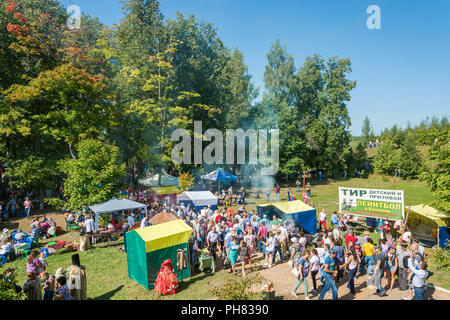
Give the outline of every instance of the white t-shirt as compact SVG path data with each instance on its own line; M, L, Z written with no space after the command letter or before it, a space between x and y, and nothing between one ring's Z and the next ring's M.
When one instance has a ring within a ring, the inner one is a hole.
M0 250L0 254L5 255L7 253L11 252L13 248L13 245L9 242L5 243L7 244L2 245L2 246Z
M266 248L267 250L272 251L274 250L275 246L275 238L273 237L270 238L269 236L268 242L268 246Z
M326 254L327 253L325 249L320 247L318 248L316 248L320 262L320 264L323 264L325 262Z
M318 271L320 267L320 258L317 256L312 256L310 260L311 266L311 271ZM322 249L324 248L319 248Z
M304 250L305 250L307 242L307 239L304 237L303 237L299 239L300 251L302 254Z
M333 235L334 239L339 239L340 237L340 231L336 228L334 229L333 230Z
M86 233L87 232L92 232L96 230L94 230L95 228L95 223L93 219L90 219L86 220L86 221L84 225Z
M327 245L331 244L331 240L329 238L325 238L327 239L324 239L324 244L329 244Z
M127 221L130 228L134 226L135 225L135 221L133 217L132 216L128 216Z
M327 216L326 212L320 212L319 216L319 220L321 221L325 221Z

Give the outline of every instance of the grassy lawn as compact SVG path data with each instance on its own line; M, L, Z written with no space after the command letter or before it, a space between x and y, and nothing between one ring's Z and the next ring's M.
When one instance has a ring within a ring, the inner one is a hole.
M227 278L231 276L227 271L219 271L214 274L200 273L182 282L180 292L172 296L160 297L153 291L146 290L128 277L126 254L118 249L124 242L119 239L113 246L105 247L99 246L87 252L80 253L81 263L86 266L88 286L88 299L125 299L130 300L137 299L141 300L160 299L187 299L200 300L215 299L209 290L224 283ZM384 189L392 189L392 178L385 182L381 176L374 176L367 179L356 179L337 181L329 181L325 184L312 181L312 200L316 205L319 212L324 207L330 216L333 211L338 209L338 187L362 187ZM396 185L396 189L405 191L405 205L415 205L431 200L431 194L429 188L421 182L400 180ZM48 272L53 273L60 267L67 268L71 263L71 253L57 252L54 256L48 257ZM449 288L450 279L448 270L435 270L431 264L430 270L434 273L429 282L441 287ZM21 286L26 279L26 261L19 259L6 265L15 268ZM265 197L262 193L260 199L248 199L247 209L255 209L257 204L265 202ZM288 186L283 186L280 199L285 200ZM72 233L61 236L67 239L72 237ZM378 242L378 234L373 234L374 239ZM295 192L295 186L291 189ZM237 205L232 208L237 209Z

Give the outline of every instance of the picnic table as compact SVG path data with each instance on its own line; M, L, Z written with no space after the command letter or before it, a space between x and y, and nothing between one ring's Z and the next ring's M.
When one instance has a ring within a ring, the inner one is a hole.
M122 235L123 231L121 230L114 230L116 231L100 232L99 232L88 235L87 236L95 239L98 238L107 238L108 244L109 246L111 241L111 240L114 236L121 235Z
M220 197L218 199L218 204L220 205L224 205L226 203L227 205L231 204L232 205L234 200L234 204L237 204L237 202L240 197L241 196L235 195L229 195L225 197L226 198ZM230 203L229 203L224 199L229 198Z

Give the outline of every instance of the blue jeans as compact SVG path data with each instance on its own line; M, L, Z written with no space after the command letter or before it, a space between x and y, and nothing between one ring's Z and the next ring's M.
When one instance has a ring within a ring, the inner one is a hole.
M300 187L298 185L297 188L297 193L299 191Z
M258 252L263 252L264 255L265 253L265 244L266 238L262 239L264 240L258 242Z
M320 275L320 280L323 285L325 283L324 272L322 268L319 269Z
M332 291L332 298L333 300L337 300L338 299L338 295L337 288L334 282L331 274L324 271L323 274L324 279L325 277L325 284L322 290L318 299L322 301L327 291L331 289Z
M281 246L279 245L274 247L276 248L275 249L274 254L272 260L272 264L276 263L275 262L275 258L278 251L279 254L280 260L281 263L283 259L282 256Z
M357 267L349 271L349 280L347 286L348 290L349 289L352 294L355 294L354 278L355 278L358 268Z
M377 287L376 293L378 294L382 293L386 292L385 291L381 283L382 282L382 278L384 273L382 270L378 269L375 274L374 277L375 281L374 281Z
M414 300L423 300L423 295L426 288L425 286L423 287L414 287Z
M372 272L374 259L373 255L371 256L367 256L364 258L365 262L368 266L368 268L367 273L371 273Z
M26 216L29 217L31 209L32 208L25 208Z
M280 199L280 193L276 193L276 198L275 196L276 201L279 201Z

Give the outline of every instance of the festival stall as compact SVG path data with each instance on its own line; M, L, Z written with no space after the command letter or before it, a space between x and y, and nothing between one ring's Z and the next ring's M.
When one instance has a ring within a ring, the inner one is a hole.
M177 195L181 193L179 189L174 186L168 186L166 187L152 187L148 189L151 198L159 202L164 200L164 198L169 197L171 203L176 203L177 197Z
M107 202L89 207L95 214L95 220L97 227L100 214L116 212L126 210L144 209L147 216L147 206L144 204L124 198L113 198Z
M159 173L149 177L148 178L138 179L138 183L146 187L158 187L177 186L179 183L179 179L176 177L170 175L163 171L161 175L161 178L159 180ZM160 184L157 183L160 182Z
M189 239L193 230L182 220L178 219L176 220L130 231L126 235L127 240L126 243L128 272L128 276L149 290L154 288L155 282L162 263L167 260L170 259L174 267L178 281L190 277L190 260L188 246Z
M412 234L413 237L419 239L423 244L431 246L438 245L442 248L446 247L449 241L450 235L450 215L441 212L427 205L420 204L418 205L409 207L409 213L407 222L407 226ZM405 208L405 214L407 214L408 208Z
M216 210L218 205L218 197L213 194L209 191L187 191L177 196L177 201L179 204L184 203L185 207L190 203L190 207L195 209L196 212L210 205L212 210Z
M206 175L202 175L201 178L207 180L215 182L219 183L218 184L218 191L220 194L220 183L229 183L233 181L237 181L238 179L237 177L221 169L218 169Z
M311 234L315 234L316 232L317 221L316 214L316 209L306 204L303 201L297 200L296 201L280 202L258 205L257 208L257 215L261 218L266 214L268 218L272 218L275 215L279 219L286 221L290 221L303 227L305 231Z
M180 219L177 216L172 213L166 212L162 212L157 214L150 219L150 223L153 225L155 225L172 221Z

